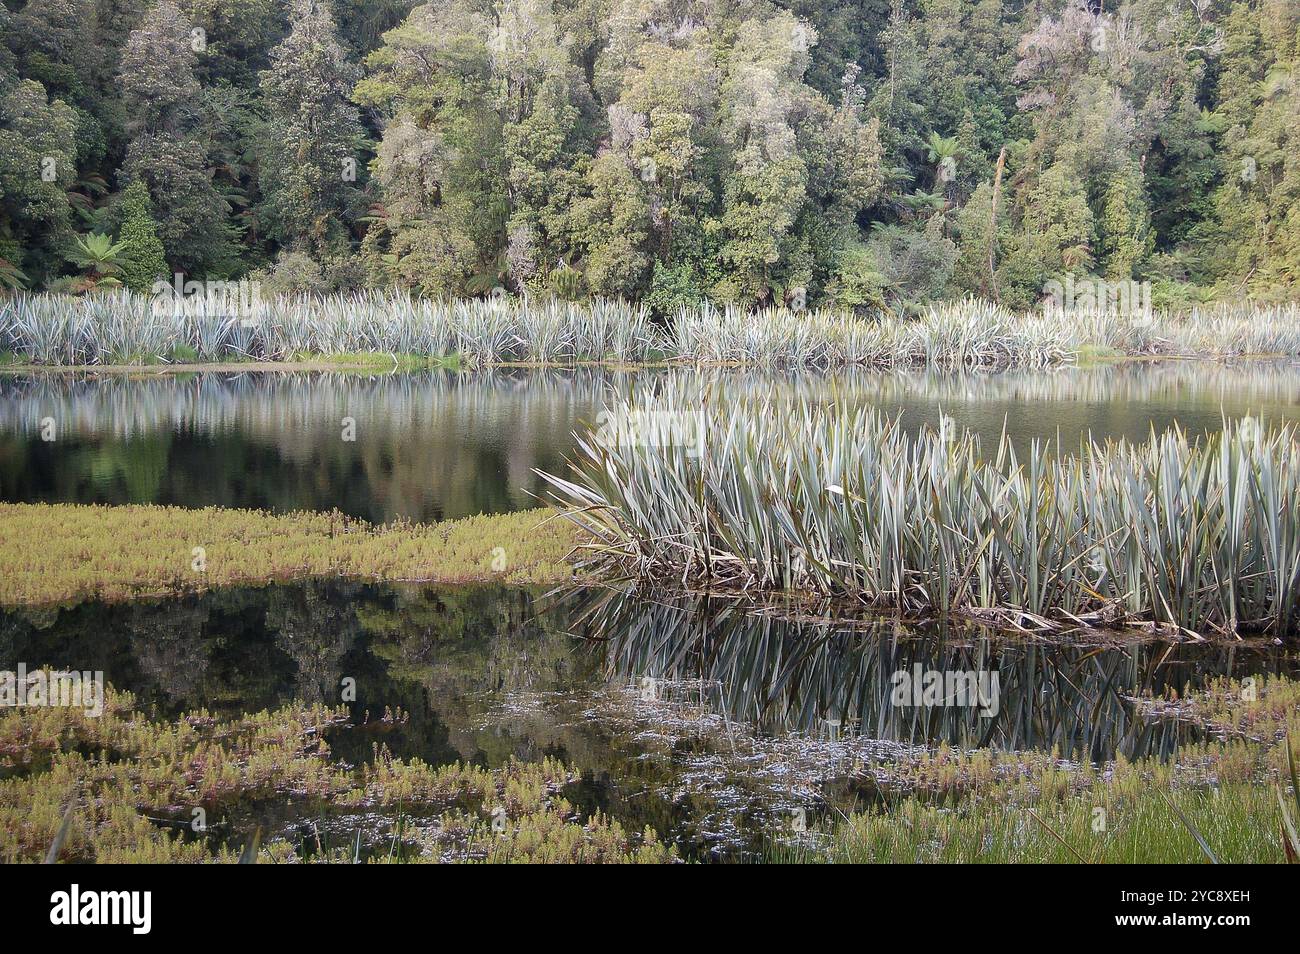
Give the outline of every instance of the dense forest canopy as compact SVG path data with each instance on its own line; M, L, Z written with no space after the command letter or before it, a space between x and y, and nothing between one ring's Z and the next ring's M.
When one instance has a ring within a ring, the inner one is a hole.
M1292 297L1300 279L1300 0L431 0L4 0L0 10L0 287L86 291L123 284L146 292L160 276L226 280L253 275L271 292L396 288L429 295L542 294L638 298L661 310L705 300L754 304L796 300L866 310L973 293L1026 307L1063 276L1152 283L1159 304L1228 297Z

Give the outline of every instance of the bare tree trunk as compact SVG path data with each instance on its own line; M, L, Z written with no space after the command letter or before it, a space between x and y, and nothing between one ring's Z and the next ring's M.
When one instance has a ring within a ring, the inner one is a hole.
M989 287L985 291L991 291L994 301L1000 301L1000 294L997 287L995 268L995 251L997 216L1006 157L1006 147L1002 146L996 165L994 185L991 205L988 238Z

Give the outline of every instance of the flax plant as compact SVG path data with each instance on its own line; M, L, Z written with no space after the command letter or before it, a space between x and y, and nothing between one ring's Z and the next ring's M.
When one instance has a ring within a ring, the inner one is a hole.
M731 305L683 309L659 324L644 307L620 301L565 302L551 299L436 300L374 290L342 294L230 301L220 295L146 296L123 291L82 296L22 293L0 303L0 349L37 364L107 364L170 358L193 350L202 360L288 360L302 355L371 352L463 357L469 364L607 361L641 362L662 356L694 364L739 364L776 367L930 367L945 368L1044 367L1072 360L1085 351L1100 349L1126 354L1231 355L1300 355L1300 305L1222 305L1182 315L1149 315L1051 308L1020 314L995 303L973 299L929 306L913 319L885 313L863 317L834 310L748 309Z
M556 363L604 360L611 355L627 361L645 361L662 347L661 337L644 308L621 302L597 300L582 305L543 300L498 300L445 301L376 292L251 300L234 309L229 301L204 295L151 297L123 292L78 297L50 294L23 295L0 304L0 348L36 364L84 365L167 359L191 350L203 360L289 360L303 355L377 352L441 356L462 355L471 364L525 361Z
M851 410L672 386L656 396L634 392L608 413L614 418L639 422L637 428L580 435L571 479L546 474L557 503L594 537L596 555L634 575L707 586L789 590L850 599L905 614L962 613L1027 628L1147 622L1200 634L1292 633L1300 572L1300 458L1291 425L1266 433L1255 420L1225 421L1222 433L1193 439L1176 427L1140 443L1085 440L1076 455L1036 442L1022 461L1005 433L987 455L978 437L945 421L910 438L895 420L870 409Z

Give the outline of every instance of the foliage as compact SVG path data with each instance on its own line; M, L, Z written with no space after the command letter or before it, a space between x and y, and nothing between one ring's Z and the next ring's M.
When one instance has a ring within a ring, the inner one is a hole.
M152 206L148 193L142 182L136 181L124 191L121 206L121 226L119 230L119 239L122 249L117 258L123 282L130 291L144 294L150 292L155 282L166 277L167 269L163 245L158 235L158 227L152 216Z
M65 256L73 264L87 271L83 279L88 290L101 285L112 286L120 283L115 276L119 271L118 259L124 247L121 243L115 244L110 236L99 233L92 233L85 235L77 235Z
M83 230L103 233L131 183L144 182L169 267L199 278L241 277L291 252L319 263L325 289L375 287L439 297L495 294L623 297L647 302L657 316L706 303L754 309L787 303L914 312L925 303L972 294L1024 309L1068 273L1161 282L1177 301L1293 298L1300 262L1300 176L1296 165L1300 12L1291 0L1125 0L1113 5L1080 0L864 0L858 4L763 0L742 4L606 4L601 0L391 0L373 5L352 0L184 0L32 0L0 15L0 245L6 285L50 286L60 279L74 210Z
M1205 355L1300 355L1296 306L1193 307L1189 312L1117 313L1105 299L1025 313L977 300L920 308L906 317L882 309L889 287L866 249L861 272L836 274L829 287L844 299L845 310L772 308L751 312L737 306L689 305L695 285L685 286L662 324L653 321L648 308L617 301L569 301L580 289L577 270L560 268L551 273L551 298L446 301L376 293L319 294L332 280L306 253L282 253L270 273L254 273L265 299L254 284L219 286L214 293L158 298L121 293L78 299L61 294L20 294L0 303L0 346L21 360L41 364L112 364L130 360L163 361L182 351L201 361L242 360L286 361L307 355L384 354L457 359L471 365L516 362L560 364L587 361L649 362L666 358L703 364L732 363L766 366L976 367L1045 366L1074 359L1083 353Z
M925 429L914 439L879 413L786 402L767 396L733 397L696 385L635 394L606 412L607 420L627 423L582 438L573 481L549 475L559 505L574 508L573 521L596 538L595 551L637 575L699 584L792 591L845 598L906 614L966 614L1022 629L1151 622L1198 634L1295 633L1300 566L1300 453L1292 427L1266 433L1254 418L1228 424L1222 433L1193 440L1176 428L1141 443L1084 441L1077 455L1035 444L1022 459L1004 435L987 457L978 439L945 419L938 430Z
M356 108L349 100L356 72L339 43L328 5L310 0L297 0L290 35L271 52L271 68L261 74L260 90L268 111L259 160L259 183L264 196L260 216L266 222L265 232L289 248L313 250L319 254L348 243L344 227L357 213L361 196L355 183L364 165L356 150L363 137Z

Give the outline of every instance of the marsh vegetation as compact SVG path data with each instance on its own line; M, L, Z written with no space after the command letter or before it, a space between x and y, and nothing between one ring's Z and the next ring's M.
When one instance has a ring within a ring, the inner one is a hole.
M1295 660L1280 648L1145 641L1080 646L1012 643L989 629L858 628L757 617L728 600L687 601L671 607L629 595L612 603L603 589L558 598L499 586L424 587L315 582L217 590L181 599L79 604L0 614L5 652L56 668L75 661L104 670L110 687L100 717L72 708L7 708L0 715L0 836L5 860L39 860L56 839L70 802L75 810L61 850L64 861L236 861L254 841L259 862L803 860L971 861L983 847L1002 860L1201 861L1207 856L1179 811L1221 860L1274 862L1286 859L1279 793L1289 785L1285 739L1297 731ZM943 707L897 707L888 693L889 672L915 664L934 670L978 664L1002 673L1002 703L992 721ZM356 700L338 701L343 677L356 679Z
M1217 356L1242 355L1300 356L1300 312L1291 304L1202 306L1184 313L1117 310L1105 305L1015 311L990 301L974 300L928 305L909 318L883 312L865 317L842 311L702 305L678 308L657 322L646 306L619 301L568 302L552 298L440 300L378 293L269 299L235 311L225 302L199 296L160 303L156 298L119 291L83 297L53 294L21 295L0 302L0 351L36 365L126 365L151 362L285 361L331 355L432 356L476 366L516 362L544 364L674 362L806 368L861 366L877 368L937 367L955 369L1047 366L1075 360L1082 354Z
M375 527L340 513L297 513L281 515L221 508L194 510L170 507L0 504L0 564L6 568L0 583L0 605L45 604L93 597L114 600L153 595L184 593L232 584L324 576L349 578L457 582L498 580L514 582L559 583L572 575L565 559L578 541L572 528L543 510L474 517L429 526L402 522Z
M1005 435L990 448L948 419L911 437L894 421L876 412L714 394L707 389L687 387L633 398L607 412L612 425L580 442L575 480L550 475L557 501L572 508L572 519L596 538L595 554L637 576L723 586L841 596L907 615L965 613L1026 630L1149 622L1193 635L1292 634L1300 569L1300 459L1292 427L1269 431L1253 418L1228 423L1215 435L1189 435L1176 428L1140 442L1086 440L1078 449L1035 443L1021 456Z

